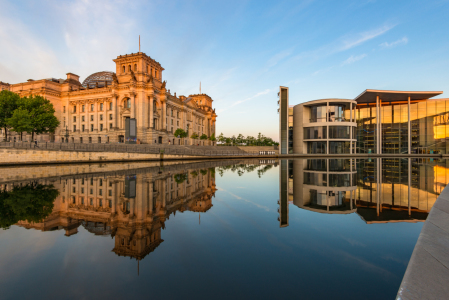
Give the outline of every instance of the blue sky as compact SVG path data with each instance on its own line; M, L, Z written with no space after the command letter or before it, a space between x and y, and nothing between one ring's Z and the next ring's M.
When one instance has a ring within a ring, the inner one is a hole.
M161 63L165 70L163 75L169 89L179 95L197 94L201 80L202 91L212 97L218 115L217 133L255 135L259 132L278 139L277 92L280 84L290 87L290 104L328 97L353 98L366 89L417 90L440 90L449 94L449 0L401 1L360 0L356 1L218 1L120 1L84 0L12 1L0 0L0 81L13 83L49 77L65 78L65 73L70 72L80 75L82 80L93 72L116 69L112 60L119 55L138 51L138 35L141 35L142 51Z

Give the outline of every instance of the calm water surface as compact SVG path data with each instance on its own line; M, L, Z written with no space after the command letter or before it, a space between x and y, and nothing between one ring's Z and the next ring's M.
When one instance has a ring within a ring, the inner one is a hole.
M6 229L0 231L0 299L84 299L140 297L158 299L212 299L246 298L275 299L280 297L310 299L394 299L426 216L449 177L447 162L442 160L321 160L266 161L252 160L188 163L180 165L118 164L60 167L1 168L0 225Z

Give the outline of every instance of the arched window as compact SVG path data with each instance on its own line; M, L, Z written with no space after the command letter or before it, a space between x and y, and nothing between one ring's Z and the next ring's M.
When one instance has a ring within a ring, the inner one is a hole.
M126 67L124 65L123 67L123 73L127 72L126 71Z
M156 110L157 108L156 104L158 103L154 100L153 103L153 110Z
M137 64L135 64L134 67L134 71L137 71Z
M124 108L131 108L131 103L130 99L126 99L124 102Z
M128 67L128 71L131 72L132 71L131 66L130 64Z

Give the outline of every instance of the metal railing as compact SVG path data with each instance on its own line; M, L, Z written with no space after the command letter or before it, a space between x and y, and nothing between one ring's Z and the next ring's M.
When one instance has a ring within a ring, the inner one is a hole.
M170 146L166 145L131 144L83 143L67 143L41 142L36 145L34 143L26 142L0 142L0 147L5 148L42 150L63 151L105 152L132 153L161 154L174 155L201 156L259 156L276 155L276 151L254 151L232 150L209 149L218 147L214 146L184 146L174 145Z

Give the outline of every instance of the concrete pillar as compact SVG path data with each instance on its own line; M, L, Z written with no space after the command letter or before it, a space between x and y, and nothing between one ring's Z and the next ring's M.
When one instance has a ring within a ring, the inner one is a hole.
M408 160L408 211L409 217L411 214L411 181L412 177L411 170L411 158L406 159ZM410 97L409 98L410 100ZM409 119L410 121L410 118ZM410 150L410 147L409 148Z
M410 109L411 111L410 104L410 96L408 96L408 154L411 154L411 122ZM409 189L410 191L410 187L409 185Z
M376 96L376 153L379 154L380 152L380 135L379 124L380 126L379 117L379 96Z
M161 126L162 124L161 128L162 126L161 130L165 130L167 129L166 125L167 127L166 120L166 104L167 104L165 100L162 103L162 112L161 116L162 114L161 120L162 118Z

